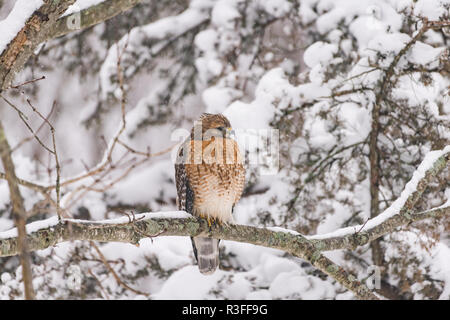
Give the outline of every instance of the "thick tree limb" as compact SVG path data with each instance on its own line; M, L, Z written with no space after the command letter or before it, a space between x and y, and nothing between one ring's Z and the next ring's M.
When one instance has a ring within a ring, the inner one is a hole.
M9 43L7 47L0 56L0 92L8 88L13 80L16 73L20 72L38 45L46 41L66 34L73 31L84 29L109 19L143 1L141 0L107 0L99 4L83 10L79 13L74 13L67 16L61 17L68 7L76 1L74 0L61 0L57 1L49 0L43 0L44 4L39 9L34 12L13 40ZM79 21L80 25L73 25L73 21Z
M57 20L54 26L48 35L48 40L65 35L71 32L84 29L100 23L112 18L117 15L129 9L142 2L144 0L107 0L99 4L61 18ZM77 27L72 26L73 22L77 22L81 23Z
M337 249L354 248L395 230L399 227L417 221L429 218L438 218L450 214L450 206L431 210L421 213L412 214L407 218L403 215L396 215L372 229L360 233L318 240L314 239L309 240L296 232L279 228L270 229L240 225L219 226L215 225L209 227L206 221L192 217L187 214L182 218L173 218L170 213L162 213L138 215L136 220L125 223L123 219L108 220L97 222L81 220L64 220L58 223L56 217L30 224L29 228L34 231L28 231L28 244L30 250L42 250L62 242L77 240L108 242L123 242L137 244L142 238L161 236L204 236L253 244L282 250L311 262L314 266L335 279L362 299L372 299L376 298L367 288L337 265L321 254L322 251L328 251ZM17 255L20 251L17 235L14 229L0 233L0 257ZM44 225L41 229L37 224Z
M31 250L43 249L64 241L81 240L108 242L114 241L138 244L140 239L148 237L163 236L202 236L242 242L279 249L306 260L316 267L336 280L345 287L353 292L360 299L377 299L379 298L353 276L324 256L311 242L301 235L283 231L275 231L256 227L240 225L226 225L209 227L206 221L185 215L188 218L164 218L164 213L143 215L134 221L123 223L123 219L98 222L75 220L64 220L60 222L28 234L28 241ZM17 254L18 250L17 237L11 236L0 240L0 256L7 256ZM0 233L0 238L5 235Z
M75 2L75 0L61 0L57 1L49 0L43 0L43 4L39 9L35 11L27 21L24 26L10 43L0 56L0 91L4 90L9 87L16 73L20 72L27 61L39 44L47 39L47 35L56 21L67 8L69 6Z

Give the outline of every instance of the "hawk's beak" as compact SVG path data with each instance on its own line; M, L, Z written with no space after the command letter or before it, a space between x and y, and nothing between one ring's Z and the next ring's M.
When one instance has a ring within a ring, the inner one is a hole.
M226 130L226 137L229 138L235 138L235 132L231 127L227 127Z

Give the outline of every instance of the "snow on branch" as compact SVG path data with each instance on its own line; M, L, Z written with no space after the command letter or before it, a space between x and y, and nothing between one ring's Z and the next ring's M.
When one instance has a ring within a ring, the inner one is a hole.
M41 43L77 30L84 29L102 22L111 18L143 1L141 0L107 0L85 8L81 7L79 12L71 12L71 14L61 16L69 7L75 3L75 0L62 0L58 1L48 0L18 0L10 14L5 20L0 21L0 28L2 32L0 36L0 91L8 89L16 73L20 72L27 61L34 51Z
M85 29L110 19L142 2L142 0L105 0L101 2L87 7L79 7L80 11L75 11L77 3L69 8L62 17L58 19L48 36L48 39L51 39L62 36L74 31Z
M448 203L442 207L420 213L413 213L414 206L420 198L427 186L436 175L446 167L450 165L450 146L446 146L443 150L433 151L428 153L407 184L399 198L383 212L374 218L370 219L363 225L344 228L325 234L312 236L308 238L321 248L322 246L325 250L348 249L353 249L358 246L366 244L384 235L393 231L398 227L408 224L408 223L432 217L438 218L450 212L450 205Z
M46 40L46 36L50 29L61 15L76 0L62 0L58 1L48 0L33 1L26 0L22 1L18 1L10 15L8 16L7 21L15 21L14 24L8 23L2 29L2 33L8 33L7 37L1 45L5 48L0 48L1 52L0 59L0 91L8 88L16 73L20 72L27 61L39 44ZM24 14L24 8L28 8Z
M323 255L311 242L301 235L294 232L275 231L263 228L241 225L214 225L209 227L206 220L193 217L184 212L162 212L142 214L127 218L100 221L72 220L64 220L60 222L55 218L44 220L29 224L27 230L29 234L28 239L30 250L44 249L64 241L83 240L106 242L126 242L138 245L140 239L149 237L164 236L204 236L248 243L282 250L306 260L323 272L335 279L345 287L353 292L359 299L379 299L367 287L350 274ZM0 256L8 256L18 254L16 230L12 230L0 233Z

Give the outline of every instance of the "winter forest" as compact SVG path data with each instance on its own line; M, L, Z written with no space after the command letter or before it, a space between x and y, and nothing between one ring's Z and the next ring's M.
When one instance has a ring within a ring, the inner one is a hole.
M369 299L408 300L450 299L450 0L22 0L0 0L0 299L162 299L335 300ZM222 114L230 121L244 162L245 183L242 195L233 210L234 223L213 224L178 209L174 165L177 151L201 113ZM200 274L190 237L201 236L220 239L220 267L211 275Z

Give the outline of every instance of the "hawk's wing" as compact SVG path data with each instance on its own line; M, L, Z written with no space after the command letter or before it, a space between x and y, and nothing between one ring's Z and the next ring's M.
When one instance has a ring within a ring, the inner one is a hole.
M242 195L244 189L245 181L245 170L242 157L240 153L239 147L236 141L233 141L234 150L236 162L232 167L233 173L234 171L233 178L233 185L236 191L235 193L236 195L233 206L239 201Z
M175 179L177 191L177 199L178 209L193 214L194 198L194 193L189 184L189 181L185 165L186 154L183 148L187 143L183 143L180 147L177 154L177 160L175 166ZM197 248L193 237L191 237L192 244L195 258L198 260L197 252Z
M185 165L185 157L184 150L185 142L180 147L177 154L177 158L175 166L175 179L177 191L178 209L193 214L194 198L194 193L189 184L189 181Z

